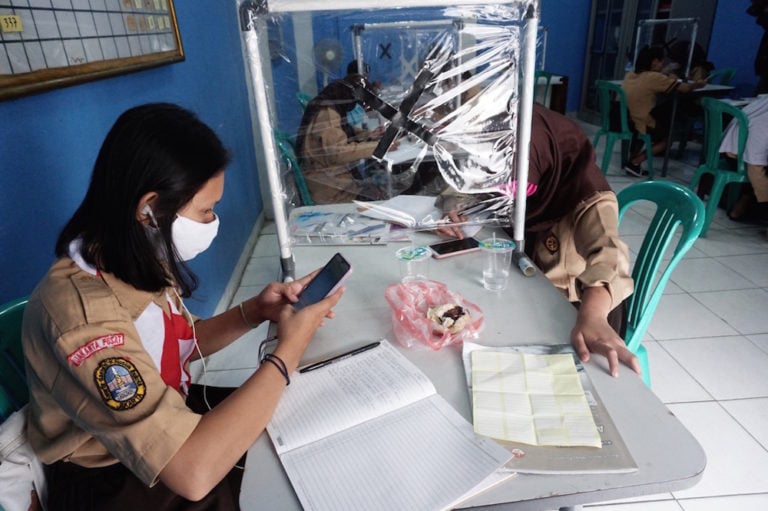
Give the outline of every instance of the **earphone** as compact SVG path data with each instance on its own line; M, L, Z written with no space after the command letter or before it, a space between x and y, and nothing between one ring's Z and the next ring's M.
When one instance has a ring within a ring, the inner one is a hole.
M159 225L153 213L152 209L148 203L146 203L143 207L141 211L141 213L149 217L150 220L154 227L159 228Z

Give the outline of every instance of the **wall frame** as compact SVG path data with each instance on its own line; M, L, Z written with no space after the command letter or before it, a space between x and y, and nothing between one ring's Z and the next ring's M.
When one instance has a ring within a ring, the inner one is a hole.
M184 60L184 53L172 0L30 0L23 6L11 0L0 0L0 100L4 100Z

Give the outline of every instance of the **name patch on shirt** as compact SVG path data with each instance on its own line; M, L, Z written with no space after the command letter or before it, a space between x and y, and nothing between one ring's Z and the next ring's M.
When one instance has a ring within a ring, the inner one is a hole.
M100 362L94 373L94 377L97 387L104 402L111 408L115 410L126 410L132 408L142 401L146 393L146 388L143 379L134 365L124 358L113 357L104 359Z
M70 354L67 358L69 362L78 367L88 358L97 352L103 349L124 345L124 333L113 333L99 338L93 339Z

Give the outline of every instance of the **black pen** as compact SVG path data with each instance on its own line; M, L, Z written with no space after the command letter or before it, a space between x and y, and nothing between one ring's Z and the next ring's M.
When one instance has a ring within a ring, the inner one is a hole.
M303 373L318 369L330 364L343 360L355 355L374 348L380 345L380 340L375 342L371 343L342 354L330 358L316 363L311 364L300 369L298 373Z

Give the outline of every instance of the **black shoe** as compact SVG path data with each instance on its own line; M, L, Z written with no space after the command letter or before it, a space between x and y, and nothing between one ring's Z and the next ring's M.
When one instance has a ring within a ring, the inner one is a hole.
M644 177L649 175L647 170L642 169L639 164L634 164L628 161L624 166L624 169L628 175L631 175L635 177Z

